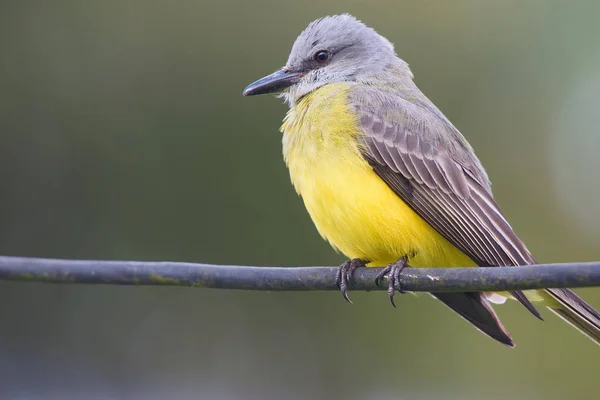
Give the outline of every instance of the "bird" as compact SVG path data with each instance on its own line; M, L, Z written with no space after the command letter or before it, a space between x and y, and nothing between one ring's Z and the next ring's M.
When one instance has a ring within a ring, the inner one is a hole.
M295 41L285 65L275 72L248 85L243 92L244 96L275 93L290 106L281 126L283 156L293 184L321 236L349 259L338 268L336 282L345 299L349 301L348 288L357 267L384 267L377 277L377 285L387 276L389 298L393 305L395 292L402 292L400 273L405 267L473 267L518 266L536 264L536 260L513 230L494 199L489 178L482 164L463 135L417 87L409 65L397 56L393 43L348 13L320 18L308 24ZM546 307L600 345L600 314L569 288L494 293L465 292L461 293L437 292L431 294L486 335L507 346L514 347L515 341L500 320L492 305L504 303L507 298L518 300L537 318L543 319L533 303Z

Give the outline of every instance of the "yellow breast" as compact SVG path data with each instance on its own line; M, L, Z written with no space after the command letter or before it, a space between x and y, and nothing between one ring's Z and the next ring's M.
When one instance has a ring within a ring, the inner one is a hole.
M411 260L412 266L473 266L473 262L447 241L402 201L372 170L360 153L358 137L361 133L355 116L350 111L347 102L349 86L343 83L326 85L304 97L289 111L282 126L284 158L289 169L293 185L304 201L306 207L320 234L347 257L370 260L372 266L388 264L407 254L416 254Z

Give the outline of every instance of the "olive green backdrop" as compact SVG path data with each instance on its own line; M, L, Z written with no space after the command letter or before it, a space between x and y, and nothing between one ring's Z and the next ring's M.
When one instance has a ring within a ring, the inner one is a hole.
M274 97L242 98L244 85L282 66L295 38L308 22L326 14L351 12L394 42L399 55L410 63L420 87L468 138L489 171L497 199L518 233L542 262L600 260L600 157L600 58L597 1L295 1L193 0L22 1L0 3L0 254L45 257L189 261L259 265L334 265L344 261L321 240L290 184L282 159L278 127L287 107ZM512 351L485 337L429 296L403 295L394 310L384 293L352 293L354 304L347 304L338 293L261 293L192 289L54 285L0 282L0 398L13 399L485 399L593 399L598 397L598 347L550 314L540 323L514 302L497 309L519 345ZM600 288L579 291L595 306L600 308Z

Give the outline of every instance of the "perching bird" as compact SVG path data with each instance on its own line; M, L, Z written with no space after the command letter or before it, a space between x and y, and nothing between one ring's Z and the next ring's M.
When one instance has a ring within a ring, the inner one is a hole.
M328 16L313 22L299 35L283 68L249 85L244 91L245 96L278 92L290 106L281 129L283 133L283 154L293 183L321 235L350 259L339 268L337 281L345 298L349 280L358 266L387 266L378 278L388 275L388 292L393 303L394 290L402 291L397 278L403 267L427 267L514 266L532 264L536 261L505 219L493 198L490 181L481 163L464 137L417 87L407 63L397 57L393 45L385 38L350 15ZM489 303L503 303L506 297L518 299L532 314L541 319L532 302L542 304L600 345L600 314L569 289L549 289L535 291L502 293L431 293L484 333L504 344L513 347L514 342Z

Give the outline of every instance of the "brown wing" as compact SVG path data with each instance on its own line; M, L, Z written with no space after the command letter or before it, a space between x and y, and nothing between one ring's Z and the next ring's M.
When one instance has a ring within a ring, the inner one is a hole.
M362 152L374 170L398 196L443 236L480 266L515 266L536 263L521 240L517 237L497 206L487 185L477 168L480 164L460 134L437 110L432 110L395 98L393 102L380 100L376 109L368 103L368 97L363 94L354 107L360 118L360 125L364 134L361 138L363 143ZM540 314L521 291L513 291L512 295L537 317L541 319ZM466 166L470 157L475 161ZM444 128L447 132L438 132Z

